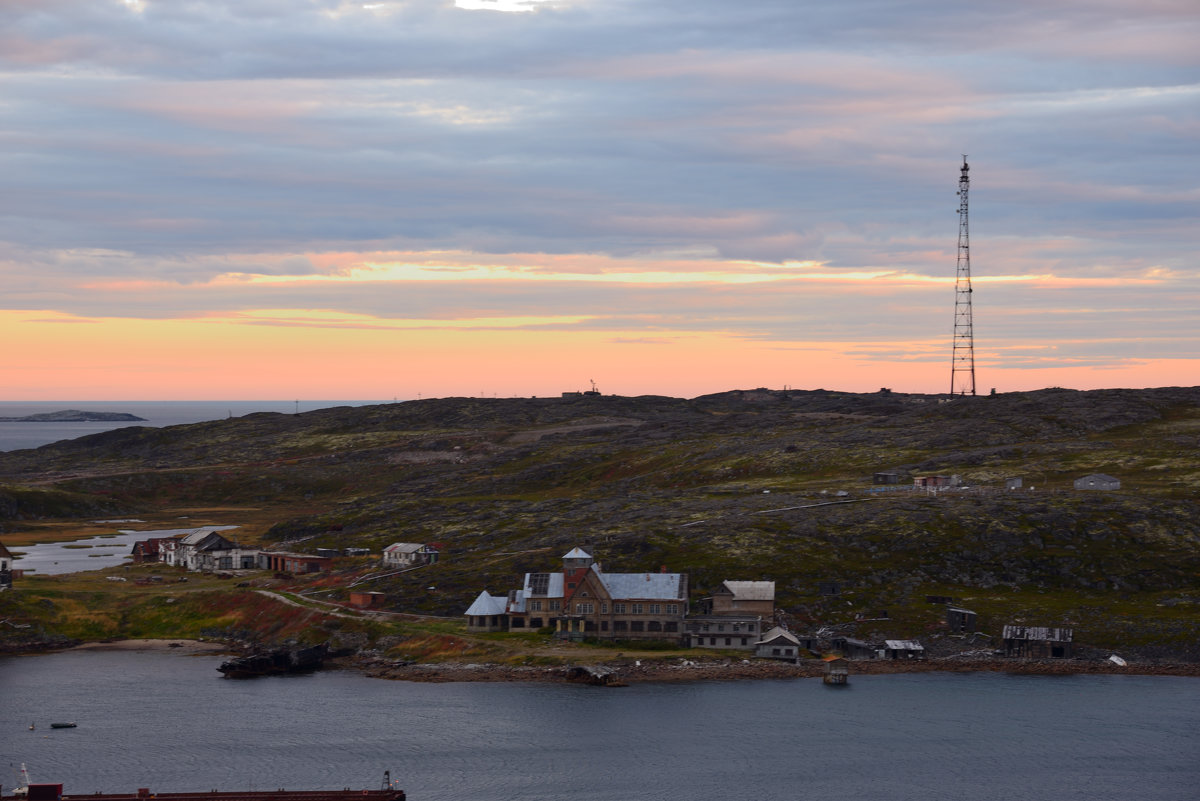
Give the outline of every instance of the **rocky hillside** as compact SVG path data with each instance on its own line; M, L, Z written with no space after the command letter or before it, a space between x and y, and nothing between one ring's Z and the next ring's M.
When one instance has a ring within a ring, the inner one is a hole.
M413 575L377 583L395 609L457 615L483 587L496 592L517 586L523 571L550 568L576 543L590 547L609 570L687 570L698 595L727 578L775 579L781 605L799 619L826 622L889 611L890 618L912 628L930 624L926 593L968 598L986 614L1046 621L1085 620L1146 642L1186 639L1200 600L1200 388L1082 391L1056 389L973 398L822 391L737 391L695 398L588 396L564 399L441 399L285 415L263 414L172 428L126 428L28 451L0 454L0 483L48 488L130 512L189 506L272 509L277 523L265 538L294 550L365 545L374 551L395 540L443 543L444 562ZM911 490L911 475L958 475L966 488L930 494ZM1118 477L1123 485L1115 492L1077 492L1072 480L1097 471ZM900 487L875 487L871 475L886 470L906 477ZM839 597L820 595L820 582L838 583ZM1021 490L1005 490L1006 478L1022 478Z

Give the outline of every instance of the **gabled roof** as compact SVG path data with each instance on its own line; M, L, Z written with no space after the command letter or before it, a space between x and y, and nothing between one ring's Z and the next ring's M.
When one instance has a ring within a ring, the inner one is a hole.
M0 556L11 559L13 558L12 555L2 543L0 543Z
M382 550L385 553L416 553L422 550L426 546L416 543L400 543L398 542L388 546Z
M484 589L464 614L468 616L480 616L501 615L506 613L508 596L492 596Z
M735 599L749 601L773 601L775 592L775 581L733 581L727 580L722 583L733 595Z
M686 592L686 582L680 573L604 573L596 571L598 577L613 600L636 599L659 600L682 600Z
M589 559L593 557L585 551L578 547L576 547L562 557L564 559Z
M756 645L761 645L770 644L775 641L782 640L794 645L799 646L800 642L796 636L785 630L780 627L774 627L764 634Z
M1094 473L1083 476L1080 480L1091 479L1095 480L1112 481L1114 482L1119 481L1116 477L1102 473Z

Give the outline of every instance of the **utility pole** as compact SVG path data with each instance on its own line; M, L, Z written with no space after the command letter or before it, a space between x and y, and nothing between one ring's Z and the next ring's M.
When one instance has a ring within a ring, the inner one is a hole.
M960 199L959 214L959 233L957 255L956 288L952 359L951 395L976 395L975 371L973 344L972 293L971 282L968 213L969 166L964 154L957 193Z

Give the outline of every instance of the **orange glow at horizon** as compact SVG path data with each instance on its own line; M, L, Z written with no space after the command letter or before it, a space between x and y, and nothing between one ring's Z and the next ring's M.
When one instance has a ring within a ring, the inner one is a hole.
M898 392L945 393L949 379L949 342L771 342L724 332L571 330L568 326L548 329L495 325L480 329L441 320L436 327L402 327L381 319L378 325L262 324L262 318L223 317L153 320L107 318L82 320L53 312L0 312L0 337L23 346L5 349L0 358L5 400L204 400L304 398L384 399L447 396L552 396L568 390L586 389L594 378L604 394L693 396L733 389L764 387L871 392L885 386ZM1040 369L1009 368L979 360L978 394L1059 386L1079 388L1169 386L1195 370L1188 360L1151 360L1105 369L1087 366L1057 366ZM321 320L320 313L292 312L294 317Z

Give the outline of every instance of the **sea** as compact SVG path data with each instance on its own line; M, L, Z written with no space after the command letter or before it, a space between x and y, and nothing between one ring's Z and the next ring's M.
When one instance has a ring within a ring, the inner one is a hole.
M235 417L258 412L272 412L292 414L339 406L359 406L383 403L388 401L351 400L204 401L75 401L0 402L0 417L21 417L34 414L67 410L128 413L144 418L146 422L0 422L0 452L38 447L58 441L130 426L161 427Z
M412 801L639 801L849 799L900 801L1110 801L1195 801L1200 795L1200 681L1193 678L1129 676L1021 676L998 673L927 673L852 677L848 688L828 688L816 679L639 683L622 689L550 683L409 683L368 678L355 672L334 670L299 676L227 680L215 670L222 657L171 652L72 651L0 658L0 748L9 787L23 762L35 781L63 782L68 793L97 792L378 788L386 769ZM54 721L75 721L76 729L50 729Z

